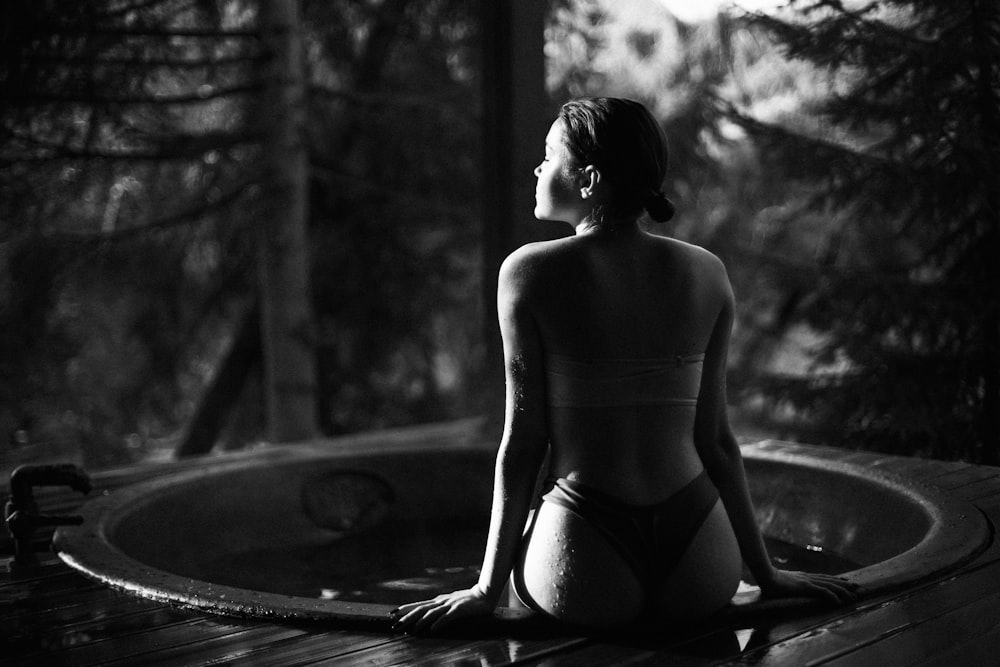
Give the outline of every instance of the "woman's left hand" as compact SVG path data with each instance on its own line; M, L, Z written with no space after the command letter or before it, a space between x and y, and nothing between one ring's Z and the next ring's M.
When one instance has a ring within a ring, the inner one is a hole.
M824 599L834 603L848 603L853 601L857 598L858 586L841 577L831 575L782 570L775 569L768 581L760 584L762 595L769 597L814 597Z
M461 619L491 614L496 605L496 601L490 599L475 585L471 588L441 595L429 600L402 605L392 612L397 619L392 628L409 633L436 632Z

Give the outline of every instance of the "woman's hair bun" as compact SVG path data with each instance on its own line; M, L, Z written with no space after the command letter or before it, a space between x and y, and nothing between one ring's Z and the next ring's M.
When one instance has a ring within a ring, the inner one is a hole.
M656 222L667 222L672 218L675 212L675 207L672 201L661 192L656 191L651 193L645 202L644 207L648 214Z

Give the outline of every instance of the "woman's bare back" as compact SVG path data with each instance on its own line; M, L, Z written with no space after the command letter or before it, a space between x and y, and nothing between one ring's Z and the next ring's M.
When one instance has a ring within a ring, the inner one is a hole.
M635 229L584 235L525 247L526 261L532 266L530 279L522 284L546 355L595 360L647 359L664 360L704 353L725 298L725 275L718 260L704 250L678 241L652 236ZM552 447L552 475L577 479L629 502L648 503L667 497L703 469L693 444L695 407L664 404L576 408L555 406L549 409L549 434Z
M496 606L511 572L527 604L557 618L588 626L620 626L646 614L692 620L723 606L737 587L741 555L765 593L784 595L810 595L845 601L853 596L848 583L833 577L781 571L771 565L754 516L739 449L726 415L726 355L734 312L733 295L722 264L709 253L680 242L646 235L637 221L644 210L655 221L669 220L674 208L661 191L668 151L660 123L639 103L612 97L568 101L546 135L542 162L536 167L535 217L569 223L576 237L526 246L514 252L501 267L497 300L506 376L506 419L497 458L489 534L479 581L474 587L399 608L401 630L437 630L458 619L488 613ZM537 477L550 444L552 480L524 536ZM680 355L679 372L667 370Z

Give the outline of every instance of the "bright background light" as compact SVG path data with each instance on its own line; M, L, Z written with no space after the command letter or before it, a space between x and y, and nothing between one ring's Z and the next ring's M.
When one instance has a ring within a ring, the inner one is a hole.
M680 20L687 22L697 22L714 17L720 9L735 6L748 10L765 9L771 9L788 4L786 0L659 0L665 7Z

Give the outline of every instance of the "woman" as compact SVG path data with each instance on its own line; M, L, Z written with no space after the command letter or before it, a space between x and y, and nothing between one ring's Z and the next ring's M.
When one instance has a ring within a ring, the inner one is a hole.
M436 631L461 618L492 612L509 578L522 603L559 620L591 628L615 627L648 618L691 620L717 611L728 603L737 589L744 560L766 596L819 596L835 602L853 598L852 586L840 578L777 570L770 562L753 514L740 453L726 417L725 361L734 312L733 295L723 264L708 252L689 244L644 233L637 222L644 209L656 220L668 220L674 209L660 191L668 156L662 130L642 104L624 99L593 98L565 104L546 137L544 161L536 168L536 218L568 222L576 230L573 237L526 245L506 258L499 275L498 308L504 349L507 387L505 428L496 463L492 516L481 576L474 587L398 608L396 627L408 631ZM538 473L550 448L547 488L525 532Z

